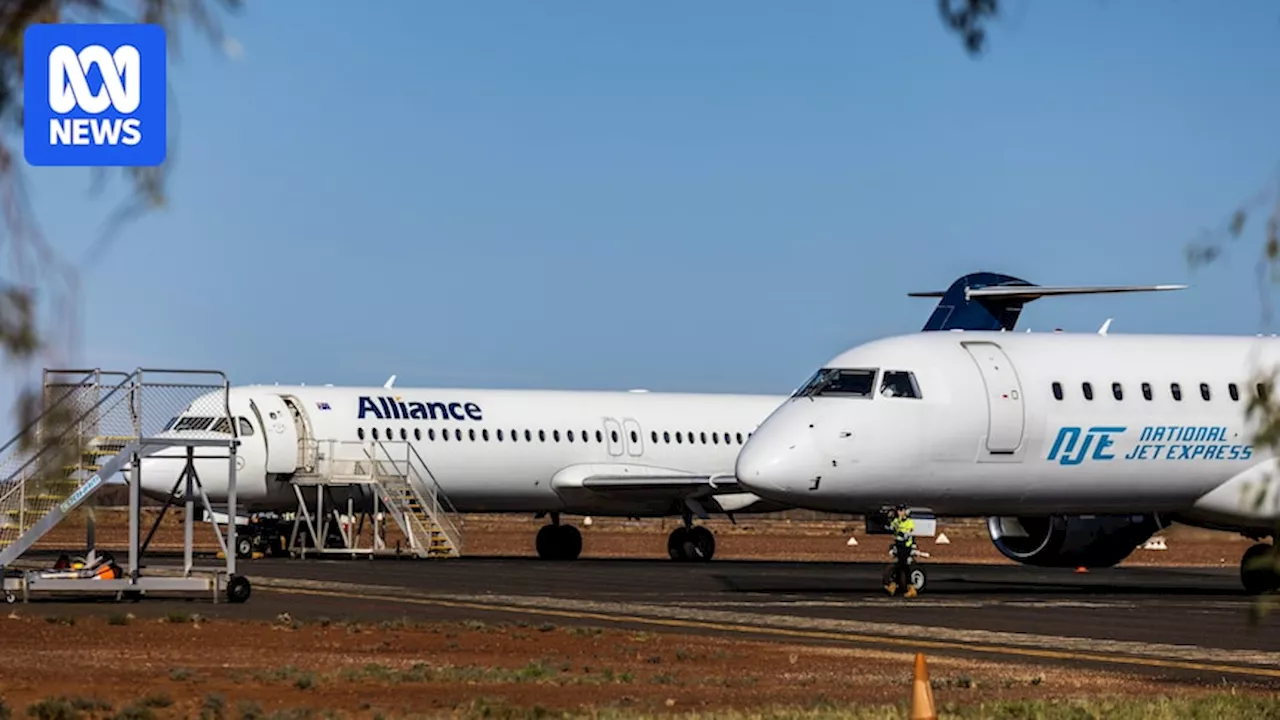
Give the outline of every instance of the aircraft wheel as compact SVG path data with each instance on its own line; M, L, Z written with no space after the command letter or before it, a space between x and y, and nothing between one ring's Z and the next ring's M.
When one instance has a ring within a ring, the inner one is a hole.
M582 537L578 528L572 525L561 525L560 528L560 558L566 560L574 560L578 558L581 552L583 545Z
M253 541L251 537L240 536L236 538L236 553L238 558L249 558L252 556L253 546Z
M536 536L535 543L537 553L540 558L546 560L552 560L556 559L559 546L559 535L558 530L559 526L548 524L540 528Z
M683 561L688 559L685 550L686 543L689 533L687 528L680 526L673 530L670 534L668 540L668 551L671 559L677 561Z
M684 551L687 558L696 561L707 562L711 560L715 551L715 538L713 533L704 526L695 526L689 529L684 545Z
M1274 563L1274 547L1270 544L1260 543L1251 547L1244 553L1241 563L1241 582L1247 592L1251 594L1257 594L1271 590L1280 589L1280 579L1277 575Z

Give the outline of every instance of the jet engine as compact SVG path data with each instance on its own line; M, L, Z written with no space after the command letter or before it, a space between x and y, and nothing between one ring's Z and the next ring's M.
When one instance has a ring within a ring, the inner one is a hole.
M1108 567L1118 564L1155 533L1166 525L1158 515L1043 516L1031 517L987 517L987 528L994 545L1006 557L1023 564L1042 567Z

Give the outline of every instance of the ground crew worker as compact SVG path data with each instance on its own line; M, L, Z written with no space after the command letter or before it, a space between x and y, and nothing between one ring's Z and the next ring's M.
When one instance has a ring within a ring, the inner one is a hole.
M899 585L905 585L906 589L904 593L905 597L913 597L917 594L917 590L910 582L909 560L915 548L914 529L914 522L910 517L909 507L900 505L895 508L895 513L889 524L889 528L894 536L895 560L895 569L892 580L886 588L890 595L894 595Z

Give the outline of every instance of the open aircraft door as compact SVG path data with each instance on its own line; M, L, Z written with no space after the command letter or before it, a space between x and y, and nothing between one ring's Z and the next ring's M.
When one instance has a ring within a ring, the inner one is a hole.
M272 394L262 394L251 400L251 404L265 433L267 451L266 468L267 473L292 473L296 471L299 451L299 434L294 416L280 396Z

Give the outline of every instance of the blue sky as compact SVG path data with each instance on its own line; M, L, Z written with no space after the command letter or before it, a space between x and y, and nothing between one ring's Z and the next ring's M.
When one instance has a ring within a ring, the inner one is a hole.
M1023 314L1023 327L1093 331L1111 315L1113 332L1254 333L1261 325L1253 274L1261 224L1220 264L1192 273L1182 247L1260 188L1280 162L1280 13L1273 3L1010 3L981 60L970 59L940 23L933 2L777 1L457 3L385 0L364 16L337 0L251 0L225 27L244 49L236 60L189 31L169 68L180 136L170 184L171 206L126 226L106 255L83 268L85 321L81 365L220 367L236 382L379 383L395 372L401 384L786 393L841 349L878 336L919 330L933 305L906 292L944 287L965 271L1002 270L1042 284L1189 282L1182 293L1038 301ZM32 204L48 240L72 261L82 258L123 196L121 182L95 197L86 170L27 168Z

